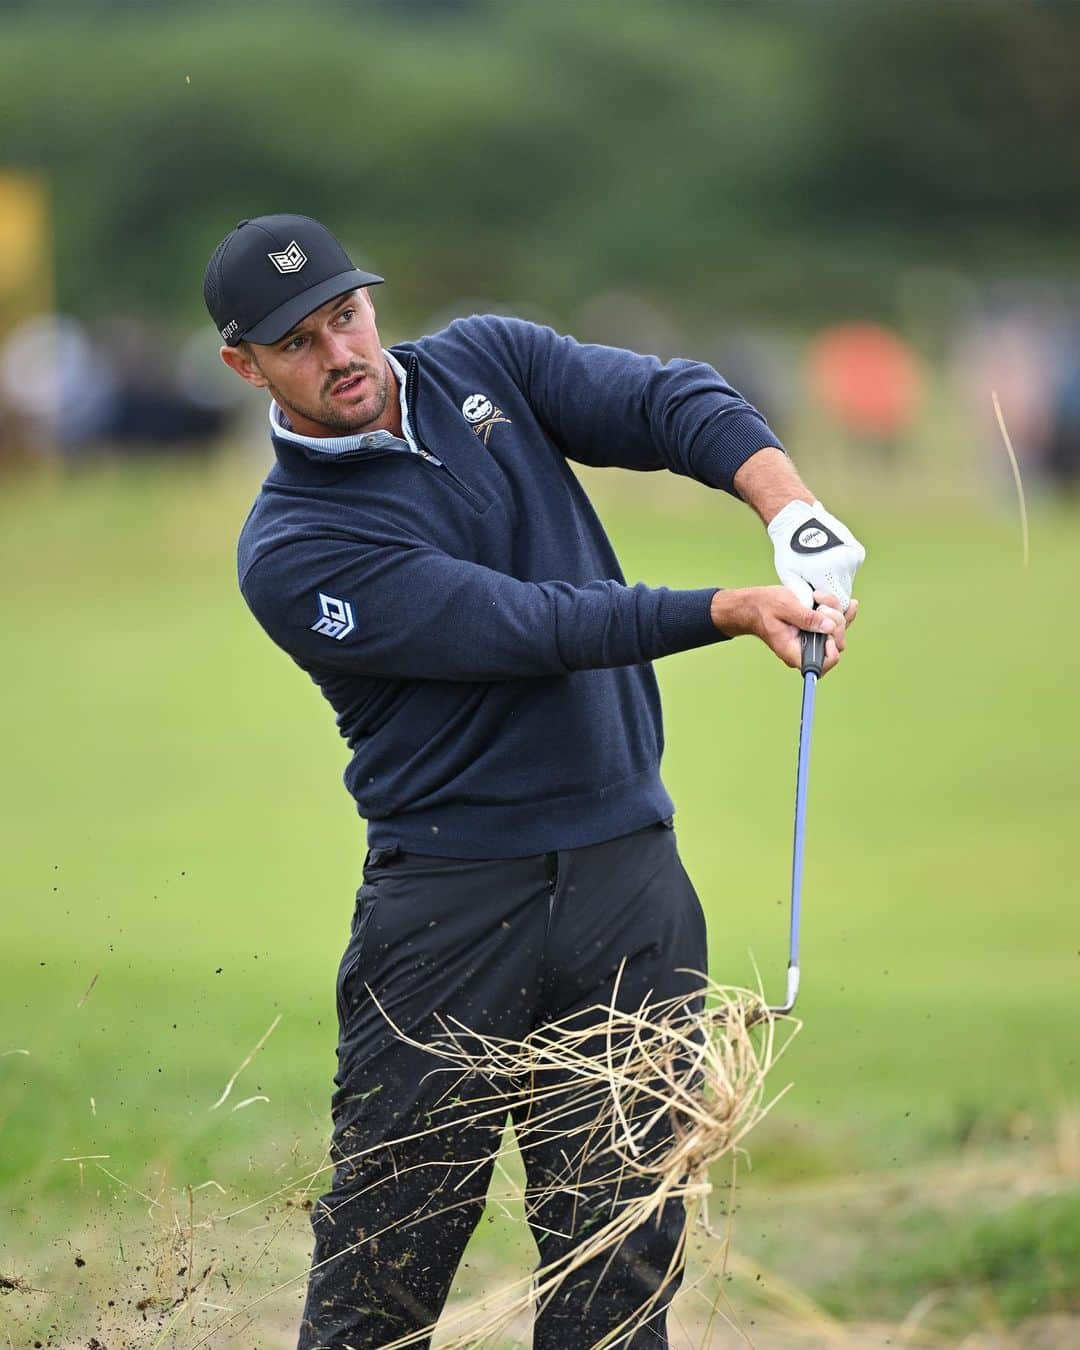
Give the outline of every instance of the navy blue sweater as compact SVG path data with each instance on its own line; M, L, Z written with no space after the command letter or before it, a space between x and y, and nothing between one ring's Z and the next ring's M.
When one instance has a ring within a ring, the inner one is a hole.
M715 586L695 591L626 585L610 542L566 459L645 470L668 469L731 492L735 470L758 449L780 443L759 414L704 363L653 358L577 341L524 321L480 315L391 350L407 371L407 402L414 440L434 458L410 452L390 435L346 451L329 439L323 450L274 436L276 460L240 533L238 557L241 590L266 632L318 683L353 754L344 779L368 825L369 844L462 858L515 857L600 842L666 817L674 808L658 773L664 737L653 659L722 639L708 617Z

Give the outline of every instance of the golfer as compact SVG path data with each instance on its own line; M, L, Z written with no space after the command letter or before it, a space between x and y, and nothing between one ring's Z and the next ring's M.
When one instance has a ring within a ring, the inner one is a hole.
M691 1007L707 964L704 914L676 850L672 802L661 780L662 718L652 661L670 654L751 634L791 667L800 664L800 629L827 633L825 671L840 660L862 546L809 492L764 419L708 365L581 343L529 322L487 315L458 319L439 333L384 349L369 289L383 279L358 269L325 226L301 215L273 215L241 222L211 255L203 291L229 366L250 385L267 391L274 462L239 536L239 586L260 624L323 691L351 753L344 781L367 825L368 853L337 981L338 1065L332 1102L334 1179L312 1213L315 1242L299 1347L381 1347L437 1321L468 1238L480 1220L502 1121L476 1115L492 1084L464 1082L451 1101L426 1044L452 1024L519 1040L547 1022L684 997ZM723 590L706 574L697 590L630 585L570 462L683 474L746 501L768 526L781 585ZM582 1350L611 1333L619 1346L666 1346L666 1308L678 1284L683 1209L674 1202L613 1252L580 1267L536 1310L534 1345L542 1350ZM602 1180L582 1121L579 1148L557 1131L534 1133L526 1150L527 1212L542 1266L564 1256L633 1193L634 1178ZM530 1105L517 1102L514 1128L528 1134ZM405 1045L387 1019L418 1044Z

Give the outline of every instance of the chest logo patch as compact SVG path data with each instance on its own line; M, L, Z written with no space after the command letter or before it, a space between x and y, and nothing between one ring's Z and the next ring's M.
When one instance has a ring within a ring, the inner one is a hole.
M510 419L504 416L501 410L493 404L490 398L481 393L474 393L464 399L461 410L463 415L477 435L487 444L492 428L501 423L510 424Z
M477 423L489 417L494 410L491 400L485 395L478 393L467 396L462 405L462 412L465 418L471 423Z
M311 627L313 631L334 639L341 640L354 630L355 626L353 610L350 602L327 595L319 592L320 617Z

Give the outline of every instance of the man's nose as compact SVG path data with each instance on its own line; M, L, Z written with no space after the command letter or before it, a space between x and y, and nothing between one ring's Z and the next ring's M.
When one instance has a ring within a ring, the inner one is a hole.
M330 370L348 369L353 363L354 355L345 342L337 334L328 333L323 336L323 355L325 363Z

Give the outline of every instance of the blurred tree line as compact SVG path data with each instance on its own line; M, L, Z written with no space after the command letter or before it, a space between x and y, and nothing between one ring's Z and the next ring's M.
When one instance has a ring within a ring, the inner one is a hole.
M1080 268L1076 139L1080 120L1080 5L1004 0L812 0L739 3L734 0L448 1L234 0L216 4L62 0L0 6L0 166L43 170L52 189L58 300L69 312L141 311L201 322L201 273L210 249L240 217L293 209L326 219L358 258L392 280L395 313L417 319L462 296L537 300L556 316L584 291L625 286L678 303L686 314L825 319L856 307L888 317L901 267L946 265L985 274L1018 269L1076 275Z

